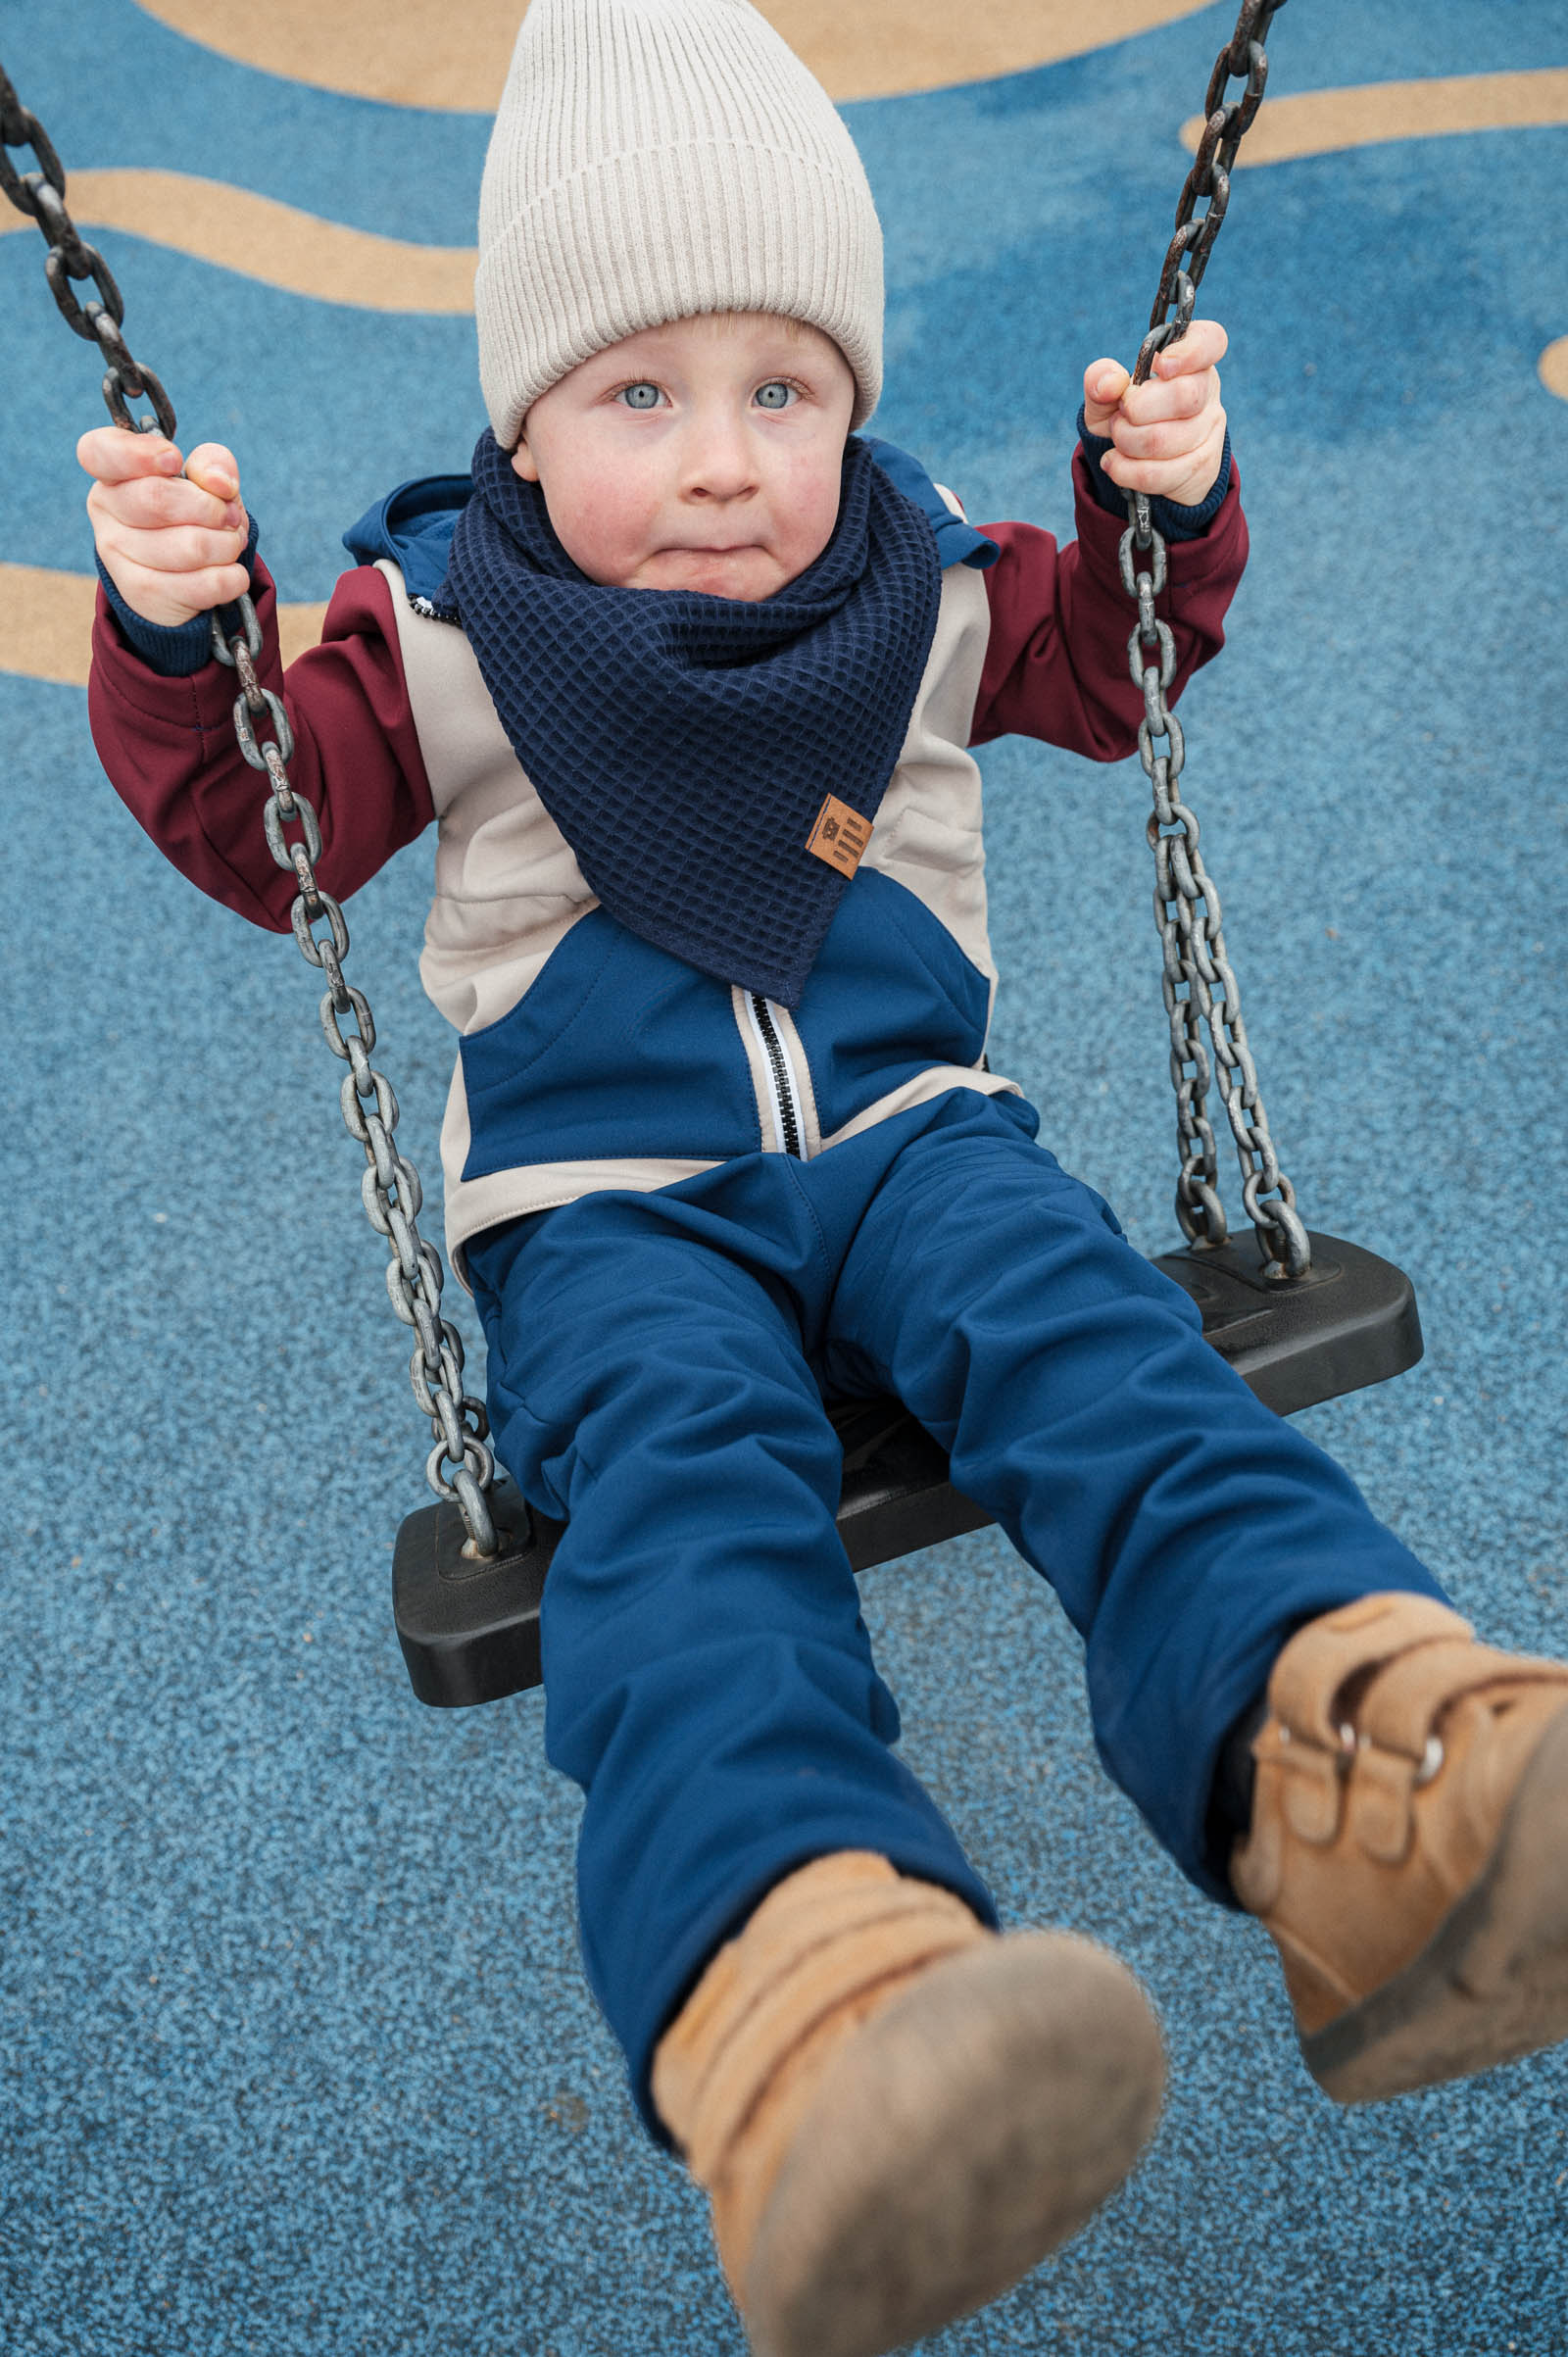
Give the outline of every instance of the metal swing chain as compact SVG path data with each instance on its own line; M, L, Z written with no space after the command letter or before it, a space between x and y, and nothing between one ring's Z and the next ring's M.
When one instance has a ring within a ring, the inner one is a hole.
M484 1404L464 1390L464 1345L457 1327L440 1314L445 1269L437 1248L417 1232L423 1192L416 1170L394 1144L400 1108L390 1082L370 1061L376 1031L368 999L342 975L351 938L340 905L318 885L313 868L322 844L314 805L291 787L286 766L295 746L283 700L259 682L255 666L264 639L252 600L245 594L234 602L240 626L228 637L216 612L211 618L213 655L239 675L232 721L245 762L268 776L272 790L262 813L268 845L276 865L295 874L300 888L290 909L294 937L304 958L327 978L318 1012L327 1047L350 1067L340 1086L340 1105L345 1125L366 1154L361 1199L370 1223L394 1248L385 1276L395 1315L416 1333L409 1369L415 1397L435 1437L425 1464L426 1481L437 1496L457 1501L472 1546L480 1555L494 1554L498 1543L487 1496L495 1472ZM297 824L302 839L290 843L283 829ZM261 741L257 723L270 723L273 735ZM313 930L324 918L326 935Z
M1226 1241L1229 1224L1218 1193L1215 1138L1205 1105L1213 1071L1201 1033L1206 1024L1243 1177L1244 1202L1272 1280L1298 1278L1310 1267L1310 1247L1291 1183L1278 1163L1242 1017L1239 985L1224 949L1219 896L1199 853L1199 820L1177 791L1185 761L1184 731L1164 700L1177 666L1173 632L1154 613L1167 576L1167 546L1152 522L1149 494L1127 493L1129 525L1118 546L1121 580L1139 614L1127 646L1131 677L1146 701L1138 737L1140 758L1154 798L1146 832L1157 865L1153 908L1162 943L1162 991L1170 1027L1170 1073L1176 1097L1180 1159L1175 1210L1188 1243L1216 1249ZM1193 318L1196 293L1228 207L1230 168L1263 98L1268 71L1263 40L1284 0L1244 0L1234 32L1215 62L1204 102L1203 133L1178 202L1176 223L1132 381L1146 382L1157 353L1184 335ZM1241 98L1225 98L1230 80L1246 76Z
M65 205L66 176L55 149L36 119L23 104L0 65L0 186L15 208L35 221L49 246L44 270L57 306L74 333L98 345L109 365L102 391L114 422L127 430L149 430L155 420L136 421L128 410L127 399L147 398L153 403L157 427L172 439L175 414L157 375L134 360L122 335L123 300L104 258L79 236ZM19 174L6 150L29 147L41 169ZM102 300L78 304L72 283L91 278Z
M322 844L314 805L291 787L286 768L295 747L282 700L259 681L255 666L264 642L252 600L234 601L241 626L227 638L216 612L211 618L214 654L239 677L232 721L244 761L270 781L262 820L272 859L299 881L290 918L301 953L328 981L318 1008L327 1046L349 1067L340 1088L344 1123L364 1152L367 1165L361 1191L368 1217L394 1250L385 1277L394 1312L416 1336L409 1369L416 1399L435 1438L424 1468L432 1491L458 1504L474 1550L488 1556L498 1546L487 1496L495 1472L484 1404L464 1391L464 1345L457 1327L440 1314L445 1270L439 1252L417 1230L423 1192L416 1171L394 1143L400 1109L391 1084L369 1059L376 1033L368 1000L342 976L350 936L339 904L318 886L313 867ZM15 207L37 222L49 248L44 269L57 305L75 333L99 346L108 362L103 394L114 423L127 430L175 436L175 413L158 376L132 356L122 332L124 301L101 254L79 237L66 205L66 175L51 142L0 66L0 188ZM39 170L19 173L6 150L30 148ZM91 278L101 300L78 304L72 283ZM156 416L135 418L127 403L150 399ZM269 740L259 738L258 722L271 727ZM297 825L300 839L291 842L284 831Z

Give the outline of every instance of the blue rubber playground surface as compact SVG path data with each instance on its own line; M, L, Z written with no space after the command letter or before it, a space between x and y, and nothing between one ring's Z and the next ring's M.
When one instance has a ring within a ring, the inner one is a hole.
M426 1449L306 973L293 948L206 904L159 859L101 778L79 685L0 672L4 845L5 1466L0 1485L0 2349L26 2357L738 2357L744 2342L710 2255L702 2202L641 2134L575 1960L571 1873L577 1795L544 1766L538 1694L464 1714L415 1702L390 1624L390 1548ZM1568 1650L1563 747L1568 408L1544 358L1568 332L1568 129L1550 121L1366 143L1240 172L1202 298L1233 337L1224 382L1254 543L1224 655L1185 698L1189 769L1276 1139L1310 1224L1384 1252L1416 1280L1428 1353L1413 1373L1302 1419L1497 1643ZM1568 2350L1568 2050L1361 2114L1336 2112L1302 2072L1266 1937L1187 1889L1095 1762L1073 1637L1046 1588L989 1532L868 1576L864 1606L920 1773L1015 1923L1058 1922L1108 1940L1150 1985L1171 2045L1170 2106L1149 2160L1083 2235L998 2306L927 2344L942 2357L1066 2349L1096 2357L1544 2357ZM994 79L849 104L888 232L889 383L877 425L959 490L971 513L1068 525L1067 457L1084 364L1137 347L1187 161L1177 137L1235 16L1228 0L1083 55ZM326 301L108 229L132 343L170 385L186 438L230 441L286 599L327 596L344 526L395 480L464 466L480 422L469 319ZM992 1056L1043 1107L1046 1138L1152 1252L1171 1245L1174 1155L1142 773L1013 743L987 751L993 934L1004 976ZM352 97L236 63L124 0L0 0L0 57L74 172L188 172L414 244L468 244L486 120ZM1 237L0 560L55 575L91 569L74 437L102 417L92 355L55 318L34 234ZM1269 41L1276 92L1568 68L1562 0L1294 0ZM369 996L415 1160L431 1172L452 1047L416 981L429 849L416 845L351 905L353 977Z

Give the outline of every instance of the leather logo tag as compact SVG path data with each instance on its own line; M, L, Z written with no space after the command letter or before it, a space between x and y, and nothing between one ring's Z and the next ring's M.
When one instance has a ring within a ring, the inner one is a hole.
M830 793L824 800L807 842L807 850L847 876L854 875L871 835L871 822Z

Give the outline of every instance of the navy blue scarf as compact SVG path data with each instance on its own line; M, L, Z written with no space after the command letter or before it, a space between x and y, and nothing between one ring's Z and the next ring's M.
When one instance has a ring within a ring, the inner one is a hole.
M488 431L473 453L474 491L453 533L448 583L512 747L606 910L639 936L715 977L793 1007L798 1003L848 878L805 847L829 794L871 822L894 770L935 631L941 570L931 522L855 437L846 446L839 523L824 553L795 580L762 602L593 584L568 558L552 528L540 487L521 481Z

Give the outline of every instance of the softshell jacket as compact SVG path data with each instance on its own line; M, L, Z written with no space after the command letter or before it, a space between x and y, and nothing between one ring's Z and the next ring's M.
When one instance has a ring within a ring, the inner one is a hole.
M604 1188L657 1189L749 1151L814 1156L889 1115L952 1089L1014 1091L985 1057L996 978L987 933L980 775L969 747L1004 733L1026 733L1104 761L1132 751L1144 707L1126 659L1132 612L1117 575L1118 522L1097 503L1082 451L1075 462L1079 539L1064 547L1027 524L984 526L997 559L976 570L974 534L936 535L945 562L936 633L898 762L865 849L794 1012L710 977L635 936L601 908L505 736L466 636L414 584L434 580L429 523L340 580L318 646L281 671L271 583L258 561L254 590L267 642L259 672L284 698L296 741L290 779L317 808L322 838L318 880L341 900L434 818L436 886L420 963L424 987L461 1037L442 1136L448 1248L461 1276L465 1242L499 1223ZM234 674L211 663L191 677L162 677L132 648L101 599L89 701L95 740L112 782L156 844L201 888L259 924L286 930L295 881L270 860L260 822L266 788L238 755L231 722ZM1246 559L1247 539L1235 479L1203 537L1173 546L1161 611L1175 630L1179 685L1223 643L1222 620ZM962 513L945 492L932 522Z

